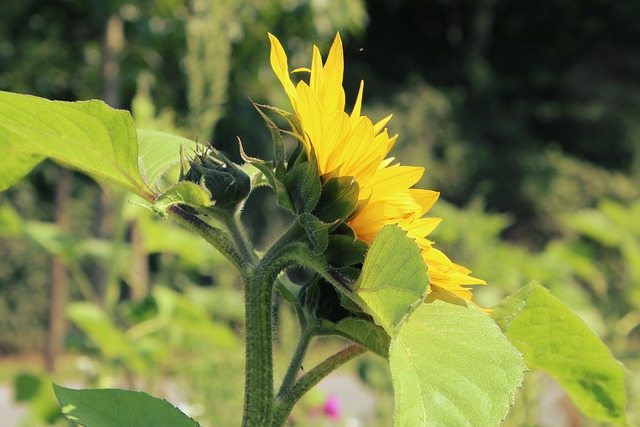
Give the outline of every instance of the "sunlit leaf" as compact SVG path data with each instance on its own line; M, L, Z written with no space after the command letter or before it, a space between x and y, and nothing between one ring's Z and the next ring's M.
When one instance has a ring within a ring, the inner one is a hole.
M525 368L521 355L510 343L490 317L476 309L436 301L429 304L422 304L400 325L392 339L389 356L395 395L395 427L433 426L497 426L504 417L513 401L516 389L521 385Z
M389 336L393 336L394 329L413 308L424 300L428 287L427 267L417 244L399 227L395 225L388 225L381 230L374 240L365 259L361 274L354 286L356 297L364 302L363 309L372 316L375 322L386 330Z
M532 369L538 369L544 371L554 378L571 397L574 403L588 416L597 420L624 424L625 420L624 406L626 398L624 382L624 368L613 356L597 335L574 313L565 305L550 294L548 290L535 282L524 287L495 306L492 315L509 339L524 355L526 364Z
M159 180L166 171L173 166L179 163L181 149L187 155L192 155L195 149L196 142L179 136L158 131L144 130L138 130L139 161L140 171L146 182L151 188L157 189Z
M34 153L23 153L15 152L6 148L0 139L0 171L3 171L0 175L0 192L14 185L30 172L33 168L46 158L45 157ZM0 138L2 138L2 129L0 129Z
M0 92L0 158L16 156L18 160L8 165L15 169L2 170L10 178L0 181L0 189L11 185L29 170L29 165L35 166L41 157L49 157L95 177L131 191L148 200L152 198L151 190L147 186L138 168L138 148L136 131L130 114L123 110L115 110L98 100L77 102L52 101L32 96Z
M141 392L115 389L75 390L54 385L54 390L62 408L62 412L68 419L76 424L91 427L196 427L200 425L165 400L158 399Z

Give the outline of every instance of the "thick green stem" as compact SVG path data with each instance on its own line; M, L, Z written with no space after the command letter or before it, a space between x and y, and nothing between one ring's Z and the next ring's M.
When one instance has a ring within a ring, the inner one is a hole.
M272 347L273 335L272 326L273 306L272 302L274 283L281 272L293 263L287 249L296 233L294 224L269 250L260 261L256 267L243 276L245 284L246 353L244 411L242 426L247 427L259 427L271 425L274 398L273 387L273 362Z
M271 427L280 427L284 426L291 411L298 400L321 380L342 365L367 351L366 349L358 345L351 345L330 357L316 366L300 378L300 379L281 400L277 401L273 409L273 419Z
M271 419L273 396L272 321L272 286L274 278L259 265L255 271L245 277L246 343L245 391L244 401L243 426L248 427L269 425Z
M224 255L239 270L245 286L246 359L245 388L243 422L243 427L282 426L291 410L300 397L332 371L366 350L358 346L351 346L324 361L306 374L296 384L296 378L314 331L306 322L303 313L299 312L302 331L300 340L278 394L274 400L273 380L272 327L274 285L279 274L286 268L295 264L301 264L319 271L324 275L330 276L303 243L296 243L304 231L297 222L272 246L261 260L252 249L240 225L238 216L230 212L212 210L211 214L224 225L226 232L211 226L196 216L175 205L167 209L173 218L202 237Z

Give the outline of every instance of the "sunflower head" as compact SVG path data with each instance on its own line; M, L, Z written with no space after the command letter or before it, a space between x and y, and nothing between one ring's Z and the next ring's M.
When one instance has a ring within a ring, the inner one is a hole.
M315 206L310 212L323 221L341 223L353 233L355 239L368 246L385 225L396 224L406 231L408 236L416 241L428 266L430 281L430 293L427 301L435 299L464 304L471 301L472 295L469 285L486 284L483 280L472 277L469 270L452 262L445 254L433 247L433 242L427 238L441 219L424 217L439 198L439 192L414 187L424 173L424 168L401 165L388 155L398 136L389 136L386 126L392 115L376 122L361 113L364 85L362 81L354 105L348 114L345 109L345 93L343 87L344 64L342 42L338 33L324 63L319 50L314 45L310 67L290 71L285 50L277 38L269 33L271 43L271 64L290 101L293 113L288 119L292 129L285 132L294 136L305 151L307 161L313 162L321 183L321 190ZM292 73L305 77L294 83L291 77Z

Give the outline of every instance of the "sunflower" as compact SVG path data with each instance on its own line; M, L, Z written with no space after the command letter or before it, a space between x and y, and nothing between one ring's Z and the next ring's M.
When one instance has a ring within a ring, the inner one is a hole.
M438 299L454 303L471 302L472 292L467 286L485 284L484 280L472 277L469 270L452 262L444 253L433 247L433 242L426 238L442 219L423 217L437 201L440 193L429 190L412 188L422 177L425 168L401 165L388 155L398 136L389 136L386 127L391 115L375 123L361 113L364 82L362 82L351 114L345 113L345 93L343 87L344 61L342 44L339 34L337 34L324 65L319 49L314 45L311 67L292 71L310 73L309 83L301 80L295 86L290 77L287 56L279 40L269 33L271 43L271 65L288 96L301 128L292 130L304 145L308 153L314 151L320 173L353 178L359 186L359 210L347 221L359 239L370 245L379 231L387 224L396 224L418 243L428 267L430 286L427 301Z

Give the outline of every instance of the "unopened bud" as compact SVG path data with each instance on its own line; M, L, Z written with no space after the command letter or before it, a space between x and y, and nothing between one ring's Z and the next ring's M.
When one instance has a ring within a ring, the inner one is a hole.
M218 151L213 149L209 149L204 153L196 153L193 159L189 160L189 169L184 173L183 180L197 183L205 187L210 193L212 199L217 207L230 207L235 206L247 197L251 189L250 178L242 169L228 159Z

